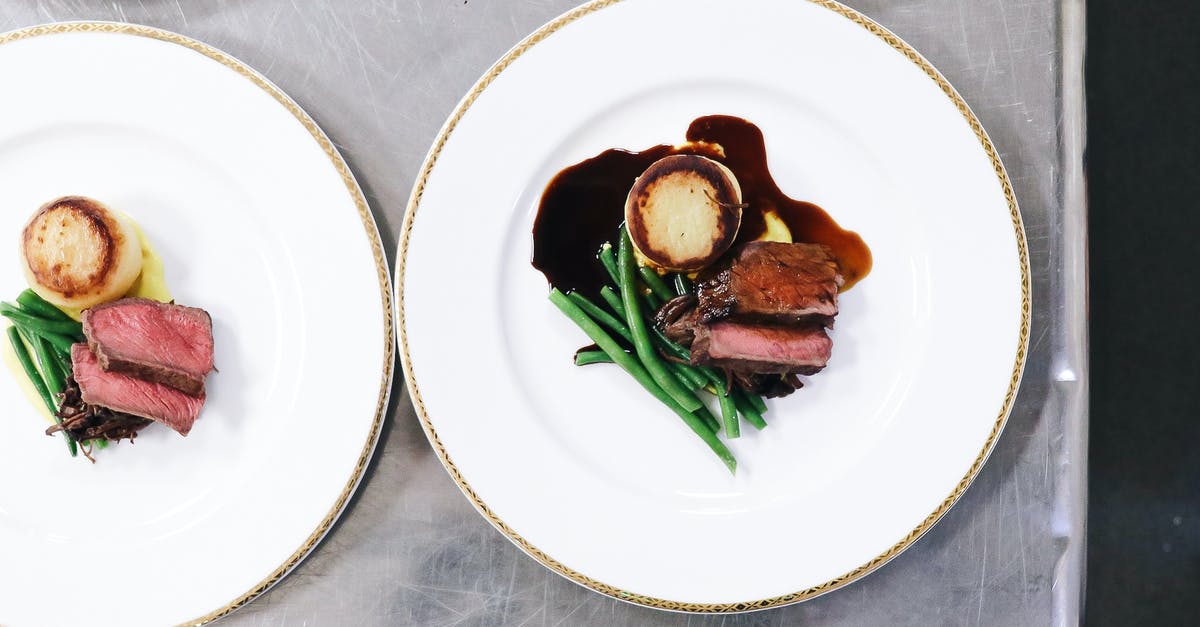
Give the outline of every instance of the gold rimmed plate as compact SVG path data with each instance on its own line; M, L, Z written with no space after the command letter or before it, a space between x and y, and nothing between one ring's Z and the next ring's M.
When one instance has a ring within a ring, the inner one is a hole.
M9 375L0 376L0 438L6 444L0 467L0 624L201 624L226 615L261 594L301 561L330 529L361 479L376 443L391 385L394 342L389 273L369 207L343 159L310 117L260 74L219 50L171 32L129 24L78 22L33 27L0 35L0 72L7 86L0 107L0 240L12 243L11 263L0 264L0 289L9 301L25 287L15 253L21 226L43 201L72 193L95 197L135 218L164 260L167 280L178 302L208 309L214 321L216 373L209 377L207 404L186 440L160 424L146 428L133 445L122 443L96 452L97 464L69 457L60 440L42 435L46 425Z
M737 612L793 603L847 585L897 556L935 523L968 488L1000 435L1020 380L1028 344L1030 281L1025 236L1010 184L993 146L961 96L914 49L862 15L836 2L780 0L597 0L546 24L502 58L465 97L436 140L414 189L400 238L396 277L401 355L411 396L428 437L449 473L483 516L529 555L570 580L619 599L659 608L698 612ZM689 121L709 113L742 116L763 129L770 169L786 194L820 205L866 240L876 260L872 274L842 297L830 366L792 397L771 401L767 427L730 443L740 465L733 477L676 418L615 367L575 368L570 356L587 339L546 300L547 281L530 266L531 230L541 191L559 170L608 149L681 142ZM469 303L451 295L466 289Z

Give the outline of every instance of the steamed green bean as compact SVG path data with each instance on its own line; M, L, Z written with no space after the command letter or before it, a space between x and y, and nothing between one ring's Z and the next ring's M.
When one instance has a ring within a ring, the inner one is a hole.
M636 262L628 232L623 227L617 255L619 276L621 277L621 294L626 310L626 321L632 334L634 347L638 357L656 383L682 407L689 412L694 411L703 405L692 392L680 384L667 370L651 342L645 319L642 317L641 305L635 292L637 283L635 271Z
M682 406L661 388L647 370L639 359L621 349L614 339L573 302L557 289L552 289L549 297L552 303L587 334L613 361L628 372L645 389L678 415L705 443L721 460L732 473L736 471L736 460L728 449L709 428L704 420Z

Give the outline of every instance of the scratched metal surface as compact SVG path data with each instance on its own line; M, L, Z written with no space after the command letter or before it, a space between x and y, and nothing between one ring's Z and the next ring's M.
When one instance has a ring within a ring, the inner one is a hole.
M276 588L223 622L232 626L337 625L552 625L564 624L721 625L831 624L836 625L1066 625L1078 623L1082 587L1086 409L1085 262L1083 241L1081 60L1083 0L852 0L848 3L892 29L926 55L964 95L988 129L1011 174L1027 224L1034 275L1035 315L1029 364L1015 410L991 459L958 505L924 538L890 564L860 582L807 603L749 615L709 617L672 614L626 605L578 587L539 566L487 524L460 494L432 454L398 381L383 440L366 480L339 524L311 556ZM577 4L579 0L204 0L5 0L0 5L0 31L57 20L90 19L133 21L174 30L222 48L258 69L306 108L343 151L368 195L391 258L411 183L433 137L458 99L499 55L545 21Z

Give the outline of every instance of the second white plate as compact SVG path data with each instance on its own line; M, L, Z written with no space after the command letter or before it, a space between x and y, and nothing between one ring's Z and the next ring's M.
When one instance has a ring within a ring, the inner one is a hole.
M172 33L128 24L66 22L0 35L0 74L6 82L0 115L0 300L12 300L26 285L17 263L21 226L43 202L69 193L93 196L136 218L165 261L166 276L179 303L203 307L213 315L217 372L208 378L208 402L188 438L153 424L136 439L97 452L97 464L69 457L61 439L42 434L47 424L27 402L6 370L0 376L0 625L157 625L207 622L234 610L260 594L304 558L332 525L360 480L375 445L391 385L393 340L388 270L367 204L336 149L297 105L253 70L213 48Z

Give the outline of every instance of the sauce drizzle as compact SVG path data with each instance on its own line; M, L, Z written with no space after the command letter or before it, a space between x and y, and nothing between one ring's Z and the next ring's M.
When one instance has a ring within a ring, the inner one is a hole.
M605 242L613 241L624 218L625 199L636 178L657 160L670 155L693 154L708 157L724 164L735 174L748 207L744 210L738 235L731 249L762 236L767 230L766 213L774 213L789 229L795 242L828 244L838 259L845 282L843 292L869 274L873 256L859 234L841 228L829 214L815 204L789 198L778 187L768 169L764 139L760 128L748 121L734 116L715 115L698 118L691 123L686 134L687 143L680 146L658 145L639 152L613 149L559 171L543 192L533 230L533 266L543 273L551 285L565 291L577 290L591 297L609 280L595 254Z

